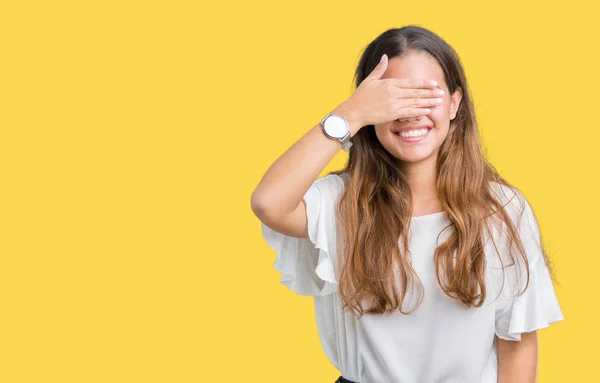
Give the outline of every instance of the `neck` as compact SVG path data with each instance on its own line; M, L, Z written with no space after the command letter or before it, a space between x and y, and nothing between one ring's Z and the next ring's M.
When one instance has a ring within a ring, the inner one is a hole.
M422 161L416 162L408 162L402 161L398 164L407 178L411 191L413 214L426 214L441 211L442 209L437 193L437 180L436 157L431 157Z

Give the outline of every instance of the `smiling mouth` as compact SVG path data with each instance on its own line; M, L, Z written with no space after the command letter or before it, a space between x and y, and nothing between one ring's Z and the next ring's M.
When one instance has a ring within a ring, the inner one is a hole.
M429 127L425 127L420 129L415 129L409 130L405 132L401 132L399 131L393 132L395 135L401 138L409 140L414 141L414 139L418 139L423 137L427 135L427 133L433 128Z
M399 139L405 142L415 142L420 141L427 137L432 128L430 127L426 127L421 129L415 129L404 132L393 132Z

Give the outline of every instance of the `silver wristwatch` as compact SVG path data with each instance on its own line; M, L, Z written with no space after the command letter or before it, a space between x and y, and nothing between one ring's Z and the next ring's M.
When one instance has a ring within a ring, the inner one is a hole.
M350 142L351 134L348 123L345 117L332 113L328 113L320 122L323 131L328 138L336 140L341 142L343 151L348 151L352 145L351 140Z

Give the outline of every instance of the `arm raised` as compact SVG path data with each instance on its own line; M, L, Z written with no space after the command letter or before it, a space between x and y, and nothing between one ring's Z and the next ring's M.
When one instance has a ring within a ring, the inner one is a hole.
M307 237L307 226L306 207L302 198L308 189L341 148L341 142L327 138L318 122L314 127L305 134L288 149L269 167L251 196L251 207L255 215L263 222L277 231L289 235L299 237ZM343 116L348 122L352 137L362 127L355 111L342 103L331 112Z

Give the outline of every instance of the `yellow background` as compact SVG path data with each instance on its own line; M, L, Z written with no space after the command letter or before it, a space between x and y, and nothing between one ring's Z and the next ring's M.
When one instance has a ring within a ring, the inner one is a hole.
M332 382L339 376L320 348L311 299L297 296L279 283L279 273L273 269L275 254L261 238L259 222L250 209L250 195L269 165L322 117L351 94L353 73L361 50L385 29L414 23L434 30L458 50L466 70L489 158L499 171L526 194L536 213L561 285L556 288L566 320L540 332L540 382L591 382L597 380L598 310L598 181L599 149L598 10L591 1L570 1L553 6L541 1L488 2L408 1L199 2L169 1L1 1L0 12L1 241L0 256L0 382ZM341 150L325 171L341 168L347 157Z

